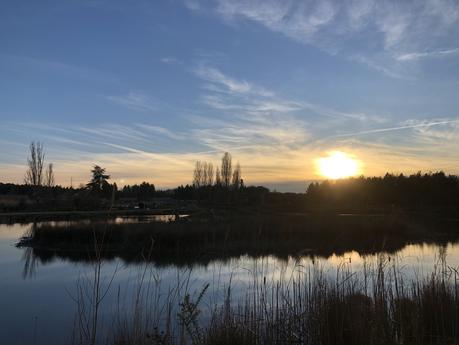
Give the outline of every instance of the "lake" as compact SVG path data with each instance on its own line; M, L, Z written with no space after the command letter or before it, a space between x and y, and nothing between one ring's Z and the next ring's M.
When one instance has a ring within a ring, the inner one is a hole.
M307 274L316 272L318 268L331 278L341 271L363 274L364 270L376 264L382 258L376 254L359 255L356 250L349 250L343 254L321 257L312 255L279 257L272 255L255 257L246 255L217 260L211 260L204 264L180 265L136 262L127 263L118 258L103 261L101 266L102 290L105 295L100 305L101 335L112 323L115 315L133 313L133 302L141 291L141 300L156 306L172 301L180 302L188 291L194 297L209 283L202 304L203 313L215 303L221 303L229 285L234 301L243 300L256 280L260 278L272 284L278 281L288 281L298 273ZM66 258L53 257L48 260L34 257L29 248L16 248L19 238L30 231L32 224L1 224L0 229L0 338L2 343L11 345L28 344L70 344L78 315L76 299L80 288L89 285L94 273L94 264ZM459 244L455 242L430 243L406 244L395 252L385 255L386 265L395 264L399 273L407 280L426 277L446 262L448 266L459 268ZM162 309L156 309L151 317L161 318Z

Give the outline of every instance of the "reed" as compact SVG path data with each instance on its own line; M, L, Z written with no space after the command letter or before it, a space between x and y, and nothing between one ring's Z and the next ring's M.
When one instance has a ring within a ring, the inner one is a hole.
M262 268L255 267L251 272L251 280L243 297L233 298L231 281L216 287L207 284L193 291L190 290L190 271L185 270L178 276L176 285L165 288L148 263L139 277L138 289L132 299L126 302L131 306L130 312L117 311L113 325L104 336L103 342L115 345L178 344L311 344L315 345L350 344L398 344L459 344L459 272L441 257L432 275L406 281L400 269L382 253L375 264L365 264L362 271L352 272L349 265L340 265L332 275L317 263L302 267L299 260L292 269L282 273L280 279L269 279ZM211 297L216 288L222 297L217 300Z

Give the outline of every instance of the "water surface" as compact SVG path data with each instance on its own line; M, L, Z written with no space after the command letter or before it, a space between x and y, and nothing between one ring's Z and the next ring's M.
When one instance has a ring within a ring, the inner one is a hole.
M27 248L16 248L15 245L20 237L30 231L32 224L0 225L0 338L2 343L11 345L20 344L65 344L70 342L75 323L76 309L75 299L78 284L90 280L94 271L94 264L57 258L44 262L34 257ZM130 303L143 273L148 271L147 279L156 286L160 298L175 291L178 300L183 297L185 288L192 293L198 293L206 283L210 284L206 297L204 308L222 300L226 287L231 283L233 299L243 298L256 277L265 277L270 282L290 279L296 272L310 270L310 267L319 267L327 274L333 277L337 270L346 270L360 274L364 265L374 265L377 260L377 254L361 256L357 251L350 251L340 255L332 255L326 258L314 256L279 258L273 256L257 257L242 256L228 259L212 261L205 265L195 265L187 267L180 267L173 265L157 266L153 263L126 263L118 259L103 262L102 269L103 287L107 286L111 279L113 280L101 307L102 324L107 325L120 307L129 313ZM427 276L446 258L447 264L453 267L459 267L459 244L455 243L439 244L407 244L400 250L389 255L407 280ZM134 222L132 219L117 219L116 222ZM172 221L173 219L166 218L159 221Z

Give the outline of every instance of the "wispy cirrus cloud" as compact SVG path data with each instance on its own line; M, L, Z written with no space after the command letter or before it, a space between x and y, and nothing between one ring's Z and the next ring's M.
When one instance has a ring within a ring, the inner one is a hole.
M124 95L111 96L107 96L107 99L115 103L136 111L146 112L155 111L158 109L155 99L142 92L136 91L130 91Z
M229 76L216 67L201 64L194 72L205 83L204 92L201 98L202 104L211 110L218 111L219 117L212 117L200 115L188 117L194 127L191 131L192 137L212 150L225 151L232 150L245 151L250 150L251 152L275 146L287 148L305 141L310 136L305 126L305 121L294 117L293 113L301 109L301 105L296 102L284 99L276 95L271 91L252 83L234 78Z
M179 129L172 127L163 127L150 121L121 124L108 123L92 126L29 124L10 124L4 127L22 134L27 141L31 137L45 141L49 160L55 163L58 183L68 184L71 178L75 185L86 182L92 164L99 164L105 167L119 185L140 182L144 180L151 181L161 187L170 187L190 182L194 162L199 159L218 163L223 151L230 151L243 168L243 175L246 183L274 185L280 181L293 181L299 187L304 180L318 178L311 162L328 150L340 149L356 156L365 163L365 174L382 174L388 171L399 171L408 172L427 169L432 166L454 170L455 154L459 148L459 120L452 118L391 122L386 119L359 112L346 112L315 104L288 98L248 80L234 77L214 66L201 65L199 70L192 70L204 86L201 90L201 107L190 111L182 118L187 124ZM22 168L7 166L8 172L15 171L8 179L15 180ZM327 133L336 132L344 134L326 138L321 127L327 127ZM392 135L401 130L407 131L403 136ZM373 127L385 121L385 127Z
M33 72L45 71L61 77L79 80L83 80L105 84L116 85L123 85L115 76L103 72L99 70L56 60L39 58L28 56L0 53L0 62L3 64L20 66L22 70L29 70Z
M319 31L329 23L332 22L336 14L336 8L330 1L322 1L314 3L283 1L237 1L216 1L216 12L227 20L232 20L240 18L248 19L262 24L274 31L280 32L292 38L305 42L311 42Z
M364 0L345 1L331 0L306 2L302 1L260 0L249 1L237 0L215 0L215 11L227 20L242 19L254 21L294 39L308 43L319 44L321 40L336 37L333 41L337 46L340 38L350 39L353 35L367 31L371 34L378 34L384 49L397 49L401 46L424 46L426 42L432 43L439 36L452 33L459 19L459 4L453 0L386 1Z
M57 182L66 185L72 180L75 186L86 182L92 165L97 164L104 166L110 173L113 181L121 185L143 181L151 181L161 186L173 186L178 182L186 182L189 178L189 172L193 165L196 154L192 152L186 152L172 145L178 140L187 140L168 128L146 124L132 124L128 125L112 124L99 124L97 128L72 125L46 125L38 123L15 123L9 122L7 126L7 132L15 132L15 138L20 142L8 141L8 148L19 159L16 165L0 163L0 170L5 172L3 179L19 182L26 165L20 162L25 162L27 151L27 144L22 144L23 141L27 142L31 138L43 142L46 150L46 159L55 165ZM207 154L200 153L199 157L209 158ZM190 140L185 144L190 146Z
M427 58L435 58L446 57L451 55L455 55L459 54L459 48L455 48L453 49L439 50L435 51L421 52L414 52L402 54L395 58L399 61L410 61L422 59Z
M203 103L209 107L217 110L231 112L244 115L242 116L250 115L251 117L273 115L280 117L290 114L307 112L326 117L365 121L385 122L384 117L362 113L356 113L340 111L324 106L304 101L300 101L286 98L278 95L273 91L246 81L233 78L224 73L219 69L215 67L201 64L199 68L194 70L195 74L207 83L204 89L208 92L201 97Z
M236 80L224 74L219 70L217 68L203 65L201 65L194 70L195 74L201 78L219 86L224 87L224 90L228 92L239 93L247 93L253 91L253 86L248 83L248 82L243 80L241 81ZM223 89L219 90L223 92Z
M451 47L451 40L459 46L459 2L452 0L383 1L365 0L341 1L337 0L312 1L254 0L250 1L240 0L197 0L188 8L205 13L212 12L228 23L236 24L241 21L255 23L298 42L315 46L334 55L339 54L354 61L364 64L390 77L400 78L404 69L395 63L402 61L415 61L425 57L448 56L455 54L455 49L444 48L446 40Z
M450 153L442 151L446 145L453 152L459 149L457 138L459 123L458 118L433 118L420 121L412 120L391 121L384 117L358 112L346 112L315 104L287 99L270 90L257 93L258 86L252 83L241 92L231 92L231 86L224 87L228 76L218 69L218 78L206 78L201 74L197 75L216 86L203 89L207 91L201 100L204 104L226 115L215 118L199 117L190 120L203 128L192 129L193 136L218 151L231 150L249 161L248 169L253 176L260 180L269 182L282 175L278 165L289 171L289 178L293 180L301 179L301 172L310 169L309 162L323 151L339 148L356 155L366 163L365 172L372 171L380 175L388 171L409 173L429 169L433 164L437 169L455 170L454 159ZM350 132L332 137L323 135L321 129L324 125L328 132L341 132L347 128ZM268 164L252 157L268 157L273 164ZM308 171L307 178L314 178L314 172ZM402 136L395 134L403 130L407 132ZM434 137L444 137L440 142ZM233 83L241 82L232 78Z
M187 119L192 122L191 136L194 140L217 152L231 151L244 162L245 171L249 171L251 178L268 183L288 174L288 179L300 181L310 162L323 148L334 143L330 140L325 146L317 141L322 135L322 127L355 127L355 124L385 123L385 118L358 112L348 112L336 110L329 107L283 97L275 92L254 83L231 77L217 67L204 64L194 71L197 76L202 79L205 85L201 99L202 104L215 112L210 112L210 116L199 115L191 116ZM314 178L314 173L310 171L307 174L308 178Z
M136 126L139 128L144 130L148 135L152 134L164 136L171 139L176 140L184 140L185 138L185 134L181 133L174 132L168 129L163 127L146 124L137 124Z
M447 144L453 144L453 146L457 147L459 142L459 118L452 119L450 118L444 118L442 119L422 120L414 119L408 120L405 122L407 126L411 125L417 138L421 141L426 144L438 146L441 142L442 145Z
M431 133L430 128L435 126L446 125L459 125L459 119L448 119L446 120L408 120L397 126L381 128L371 129L363 131L349 133L336 135L335 137L352 137L364 135L380 133L396 131L411 129L414 129L423 133ZM443 131L440 137L445 138Z
M355 55L349 56L349 59L360 63L391 78L403 80L411 80L414 78L406 74L406 72L395 69L391 67L387 67L385 61L377 58L373 57L367 57L364 55L359 54Z

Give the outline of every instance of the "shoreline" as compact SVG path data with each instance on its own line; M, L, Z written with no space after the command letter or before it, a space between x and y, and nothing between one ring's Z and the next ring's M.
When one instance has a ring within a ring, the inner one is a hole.
M17 222L19 223L41 221L79 220L97 218L111 218L121 216L144 216L167 215L179 215L195 213L196 211L189 208L164 208L164 209L114 210L103 210L81 211L42 211L18 212L0 213L0 224L11 224Z

